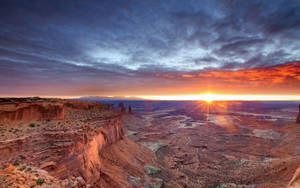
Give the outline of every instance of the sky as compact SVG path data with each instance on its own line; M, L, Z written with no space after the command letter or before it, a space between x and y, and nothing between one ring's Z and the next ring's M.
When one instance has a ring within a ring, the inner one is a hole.
M70 1L56 0L0 0L0 96L123 96L144 96L195 95L209 93L235 95L291 95L300 96L300 0L260 0L224 0L220 1L208 0L151 0L122 0L118 1L110 0L74 0Z

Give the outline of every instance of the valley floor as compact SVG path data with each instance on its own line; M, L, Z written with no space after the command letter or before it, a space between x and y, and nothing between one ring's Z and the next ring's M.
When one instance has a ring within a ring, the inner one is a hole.
M171 109L158 110L150 112L141 112L138 117L130 115L123 116L123 123L126 130L125 135L136 142L149 148L156 154L156 160L160 165L161 171L154 176L163 179L166 187L214 187L225 188L234 187L261 188L266 187L279 188L286 187L300 163L300 126L287 120L260 119L254 116L219 114L205 114L204 118L195 119L185 113L177 113L175 109Z

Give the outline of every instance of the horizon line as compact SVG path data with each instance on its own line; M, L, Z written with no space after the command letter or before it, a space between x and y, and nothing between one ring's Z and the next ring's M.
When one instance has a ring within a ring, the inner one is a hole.
M90 96L92 95L86 96L59 96L27 95L22 96L20 95L4 96L0 96L2 98L16 98L29 97L52 98L72 99L85 98L102 97L108 99L112 99L118 100L118 96L120 100L140 100L138 99L144 100L169 101L300 101L300 95L275 95L253 94L241 94L237 95L225 94L214 94L206 93L208 94L190 95L123 95L125 96L117 95L115 96L111 95L107 96L99 95Z
M195 101L300 101L300 95L269 95L255 94L257 95L249 94L238 95L222 94L202 94L198 95L186 95L166 96L138 96L144 99L157 100L170 100Z

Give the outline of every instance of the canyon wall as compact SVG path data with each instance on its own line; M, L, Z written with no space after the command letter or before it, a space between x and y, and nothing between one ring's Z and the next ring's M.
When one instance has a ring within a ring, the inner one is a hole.
M10 100L4 101L0 103L0 123L10 123L25 122L29 122L43 120L60 120L64 119L65 114L65 110L69 108L73 109L88 110L103 109L107 107L104 104L87 102L78 101L70 100L48 99L41 99L39 98L31 100L22 99L18 99L18 101Z
M51 149L52 152L61 152L65 154L60 157L48 162L50 164L56 164L56 167L54 168L50 165L49 167L45 166L44 168L48 170L52 175L60 179L64 179L72 176L76 177L81 176L87 182L93 184L99 179L101 175L100 171L101 167L101 159L99 155L104 147L114 144L123 139L123 131L122 127L120 123L120 116L115 116L113 117L108 117L97 122L97 127L92 129L86 128L81 132L77 132L65 133L63 132L57 133L57 131L50 131L43 134L52 145L54 145ZM63 152L60 150L64 150Z
M293 178L291 179L287 187L288 188L299 188L300 186L300 165L294 174Z
M47 171L51 176L60 180L71 180L68 182L73 182L75 177L86 185L89 184L93 187L106 187L110 185L114 185L118 187L127 187L131 184L128 179L130 173L141 179L145 176L144 164L152 164L153 157L150 150L145 150L138 145L124 137L121 121L121 114L107 109L111 109L104 104L69 100L47 99L35 99L31 101L10 101L0 102L0 121L5 130L18 130L16 133L9 131L4 139L0 140L0 165L18 163L27 164ZM114 152L107 154L106 148L115 147ZM137 185L142 185L143 181L141 180ZM110 160L117 156L115 161ZM129 172L123 169L130 169ZM127 155L122 154L127 151Z
M62 104L36 103L38 104L23 103L21 104L4 104L0 105L0 123L24 122L28 122L37 120L58 119L63 119L64 117L64 108Z

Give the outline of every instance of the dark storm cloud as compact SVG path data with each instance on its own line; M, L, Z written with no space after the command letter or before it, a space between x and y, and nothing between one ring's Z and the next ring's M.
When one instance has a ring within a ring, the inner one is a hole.
M159 81L163 85L173 85L170 80L159 80L158 74L176 77L183 74L215 70L219 71L261 68L295 61L300 59L300 2L296 0L284 1L260 1L256 0L246 1L227 0L223 1L204 0L200 1L140 1L136 0L128 1L89 1L60 1L56 0L42 1L1 0L0 5L0 86L23 85L34 85L39 86L49 84L63 85L67 83L71 89L63 94L69 95L77 91L79 86L87 85L100 93L121 90L129 82L136 88L142 88L145 84Z

